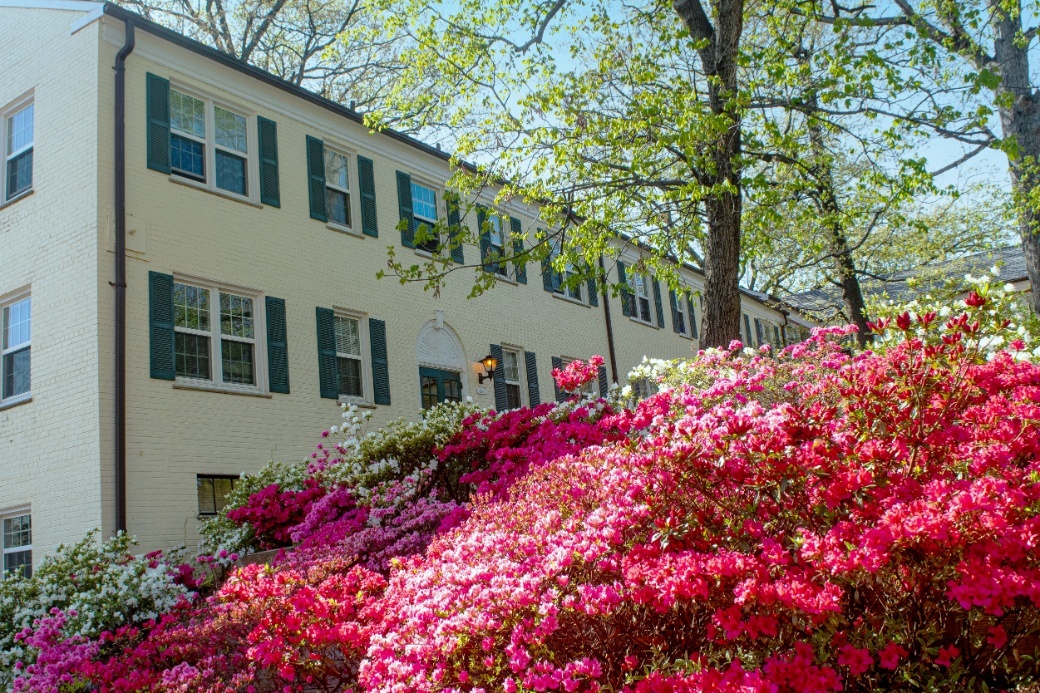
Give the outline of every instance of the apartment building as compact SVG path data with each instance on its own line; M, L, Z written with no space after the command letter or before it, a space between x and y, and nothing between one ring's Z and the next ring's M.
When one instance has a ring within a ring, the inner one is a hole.
M653 277L636 274L640 249L626 246L605 264L610 278L630 287L623 297L598 292L593 284L567 288L556 272L492 262L473 270L499 273L498 286L476 298L467 298L475 276L468 270L454 273L438 295L376 275L389 254L423 263L432 249L415 236L420 224L439 220L481 231L479 244L452 249L453 261L478 265L498 249L528 246L543 223L536 208L515 200L495 205L493 190L481 194L481 211L460 215L445 185L451 174L446 153L394 132L371 133L355 113L114 6L74 0L0 0L0 143L0 310L3 330L0 375L0 513L4 570L27 570L60 543L75 541L95 527L106 536L121 528L137 536L143 550L198 542L198 523L219 509L235 478L272 460L296 463L311 452L321 429L337 421L343 401L369 408L373 427L401 417L415 418L435 402L468 398L503 409L556 397L550 371L569 360L603 354L602 388L643 359L684 357L696 348L701 273L683 268L690 293L674 294ZM747 343L777 342L808 323L766 298L749 292L742 298ZM495 358L494 378L487 380L484 356Z

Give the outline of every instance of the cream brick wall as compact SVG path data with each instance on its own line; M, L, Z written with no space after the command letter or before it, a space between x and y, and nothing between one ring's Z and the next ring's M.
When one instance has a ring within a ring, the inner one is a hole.
M0 209L0 297L22 287L30 287L32 296L31 401L0 411L0 512L15 506L31 506L35 562L61 542L77 541L89 529L101 526L98 429L97 252L97 122L98 41L96 24L70 36L70 27L81 13L57 10L0 8L0 109L32 89L35 101L33 194Z
M564 301L543 290L539 267L528 267L528 284L502 284L479 298L467 299L474 276L471 269L453 274L439 297L375 275L386 263L388 245L404 260L424 260L399 243L396 170L436 185L450 177L446 162L246 75L138 30L136 48L127 61L128 395L127 406L128 524L144 550L197 541L195 474L236 474L256 470L268 461L297 462L311 453L322 429L339 420L338 403L319 397L315 307L335 307L359 311L386 323L392 405L373 408L373 428L399 417L414 418L421 413L416 342L422 325L440 315L461 339L467 368L463 374L464 392L482 405L493 406L493 387L477 395L477 362L494 342L536 352L542 401L552 399L551 356L608 355L603 300L595 308ZM61 447L42 435L63 405L44 411L42 382L37 399L37 371L45 373L47 351L71 334L81 335L89 356L61 354L60 373L68 389L68 373L83 373L74 416L65 419L92 453L76 455L77 504L83 517L58 527L35 510L44 502L32 497L38 544L44 550L101 522L107 534L113 529L113 288L113 80L111 67L124 39L122 23L107 17L69 38L67 17L51 46L94 42L90 59L59 58L94 73L63 88L74 104L88 96L89 108L64 116L69 123L85 123L83 141L96 148L76 155L88 184L62 195L97 196L76 205L84 233L73 253L69 246L35 248L31 258L48 264L64 305L49 311L36 302L38 276L15 278L12 287L34 282L34 344L34 402L0 416L20 416L19 455L69 468L69 454L45 455L40 450ZM286 299L291 394L247 396L187 389L149 377L148 272L196 277ZM186 185L145 167L145 81L148 71L238 108L254 125L257 114L278 122L281 209L244 203ZM374 160L379 238L347 235L309 218L305 144L307 134ZM665 288L665 328L650 328L622 316L620 298L609 298L620 376L646 356L669 358L689 355L697 343L673 333ZM522 219L527 231L537 226L536 210L510 203L498 210ZM33 197L48 204L39 212L68 220L64 205L45 197L43 187ZM749 300L748 310L779 322L779 315ZM49 78L67 74L49 64L38 70ZM50 319L63 327L60 337L45 327ZM476 261L478 248L466 246L466 261ZM49 475L42 474L25 487L38 488ZM699 288L699 275L688 275L691 286ZM45 141L42 119L37 138Z

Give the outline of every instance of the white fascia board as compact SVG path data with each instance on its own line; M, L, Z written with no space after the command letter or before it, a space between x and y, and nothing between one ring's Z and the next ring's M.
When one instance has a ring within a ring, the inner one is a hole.
M99 8L103 7L103 3L95 2L87 0L0 0L0 8L37 9L63 10L70 11L93 12Z

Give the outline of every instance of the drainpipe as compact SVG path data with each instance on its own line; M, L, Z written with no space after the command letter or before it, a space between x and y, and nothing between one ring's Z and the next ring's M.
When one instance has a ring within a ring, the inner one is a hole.
M605 286L602 294L604 309L604 314L608 345L608 351L611 367L611 374L613 382L619 383L619 378L616 359L611 315L609 307L610 299ZM602 276L606 278L606 272L602 254L598 261Z
M126 19L125 24L125 42L115 59L115 217L116 248L115 253L115 281L111 283L115 290L115 416L116 430L114 470L115 474L115 528L117 532L127 532L126 507L126 289L126 199L125 179L126 175L125 154L125 60L135 48L135 27L132 19Z

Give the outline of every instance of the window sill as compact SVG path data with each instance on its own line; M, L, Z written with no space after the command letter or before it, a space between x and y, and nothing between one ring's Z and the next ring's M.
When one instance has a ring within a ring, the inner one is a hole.
M592 306L585 302L563 294L552 292L553 298L573 304L587 308L591 308Z
M199 391L246 396L266 398L271 400L272 396L270 393L261 391L257 389L251 389L237 388L221 385L180 381L176 381L172 385L173 389L177 389Z
M249 198L215 188L210 187L205 184L170 173L169 179L171 182L215 195L257 208L261 208L264 206Z
M352 405L362 409L370 409L374 410L378 407L374 403L365 401L360 401L356 399L340 397L337 402L341 405Z
M22 200L31 196L35 190L34 188L27 189L29 190L24 191L9 199L0 203L0 210L1 210Z
M347 235L359 238L364 238L363 234L355 230L350 227L341 225L334 222L327 222L326 225L328 229Z
M629 319L633 322L637 324L657 330L663 329L653 323L644 321L640 319L635 317L629 316Z
M418 248L414 248L414 253L418 256L429 259L434 259L434 255L431 251L423 250Z
M26 393L26 394L14 396L6 400L0 401L0 411L15 407L19 405L26 404L32 401L32 397L31 393Z

